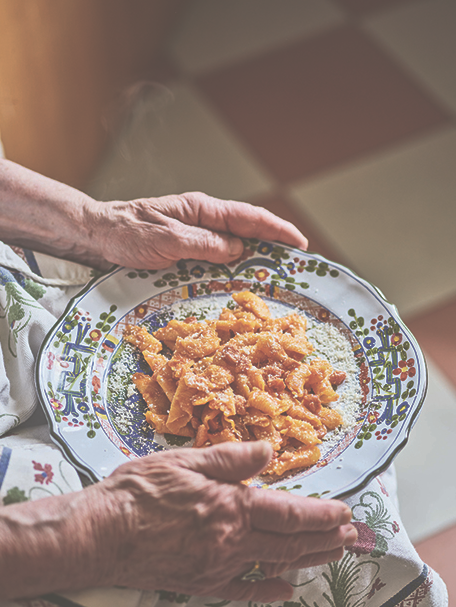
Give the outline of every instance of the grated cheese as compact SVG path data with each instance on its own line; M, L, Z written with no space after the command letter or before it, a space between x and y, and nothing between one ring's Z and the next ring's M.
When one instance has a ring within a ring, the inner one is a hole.
M359 373L350 342L334 324L321 322L302 311L278 301L268 299L267 303L272 316L276 318L295 312L306 317L308 323L307 336L315 351L306 358L310 359L318 357L329 361L334 369L345 372L347 379L337 388L338 400L331 406L341 414L343 421L342 426L326 434L320 447L322 457L332 449L344 436L355 425L362 401L362 393L359 381ZM115 418L113 422L122 435L132 431L131 425L134 419L133 411L138 409L138 393L131 379L132 374L138 371L139 356L133 347L125 342L119 351L119 356L113 365L108 380L108 385L112 398L111 402L115 401ZM181 301L160 310L160 324L166 324L170 319L183 320L190 316L210 320L218 318L222 308L227 306L228 302L233 301L228 293ZM146 436L137 439L140 444L151 440Z

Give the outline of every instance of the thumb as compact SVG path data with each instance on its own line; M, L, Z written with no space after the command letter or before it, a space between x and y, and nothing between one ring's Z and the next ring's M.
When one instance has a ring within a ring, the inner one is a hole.
M203 474L209 478L230 482L235 482L247 479L261 472L268 464L272 456L272 447L268 442L264 441L236 443L230 442L223 443L202 449L197 453L198 457L190 462L188 467Z

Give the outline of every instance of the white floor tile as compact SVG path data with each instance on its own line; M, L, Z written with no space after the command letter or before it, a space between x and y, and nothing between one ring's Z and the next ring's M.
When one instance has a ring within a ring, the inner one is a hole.
M395 460L401 516L412 541L416 542L442 530L456 522L456 474L454 466L456 459L456 442L455 438L456 418L456 392L436 366L428 358L429 372L429 389L421 414L410 435L408 443Z
M301 37L310 35L343 22L344 14L331 0L283 0L228 0L197 0L188 10L174 36L169 47L169 54L185 73L194 74L232 62L258 52L262 52Z
M307 213L324 235L341 253L352 268L383 291L387 299L398 306L400 314L415 313L456 294L456 129L448 128L416 141L410 142L394 149L353 164L315 180L295 185L291 189L292 198L298 208Z
M366 20L364 27L402 63L434 92L437 97L452 110L456 112L456 2L452 0L433 0L424 2L415 2L401 6L394 10L386 11Z
M132 111L130 121L117 143L112 148L107 159L88 188L88 193L101 200L118 199L125 200L138 197L155 196L199 190L220 198L241 200L265 194L271 189L271 182L263 170L191 87L181 84L177 84L171 88L159 87L138 101Z

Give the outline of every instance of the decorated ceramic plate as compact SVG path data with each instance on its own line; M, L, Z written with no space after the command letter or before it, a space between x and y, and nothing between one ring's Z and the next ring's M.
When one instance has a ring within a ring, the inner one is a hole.
M168 320L196 316L198 320L217 318L223 307L233 307L232 293L249 290L263 298L276 318L296 311L307 318L307 334L318 355L346 373L346 380L337 389L339 398L336 404L344 419L342 427L328 434L320 445L321 457L313 467L289 472L281 478L266 482L261 476L252 483L308 496L343 497L355 492L388 466L405 443L422 405L427 387L427 373L424 358L417 343L399 317L396 308L387 302L380 291L345 267L331 262L316 254L293 249L276 243L247 240L242 258L227 266L189 260L180 261L174 267L157 271L142 271L120 268L89 283L69 304L66 311L49 333L41 348L36 373L38 392L50 425L52 437L75 466L93 480L101 480L127 460L169 449L192 445L192 438L157 433L145 420L147 405L133 385L132 376L135 372L151 373L140 352L123 339L127 324L140 324L153 331L167 324Z

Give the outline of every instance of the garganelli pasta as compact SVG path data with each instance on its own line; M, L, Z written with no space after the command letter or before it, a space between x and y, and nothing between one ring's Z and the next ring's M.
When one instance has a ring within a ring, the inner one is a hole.
M306 318L295 313L279 318L272 318L267 304L258 296L248 291L231 294L238 307L233 310L224 307L218 319L199 322L193 316L182 321L174 320L151 334L142 326L128 325L124 335L126 340L140 349L153 374L134 373L132 380L147 404L146 421L159 433L167 433L194 438L194 447L201 447L228 441L268 440L274 449L274 457L263 474L281 475L291 469L310 467L320 458L319 443L329 430L334 430L342 424L342 416L329 405L338 399L335 388L345 380L345 373L334 369L330 363L320 358L307 359L313 348L306 336ZM173 352L169 359L162 354L163 344Z

